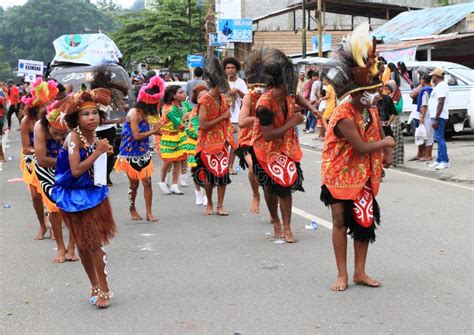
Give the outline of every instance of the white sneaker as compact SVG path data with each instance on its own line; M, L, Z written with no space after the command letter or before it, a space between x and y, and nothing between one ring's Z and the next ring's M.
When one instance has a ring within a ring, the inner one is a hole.
M171 193L178 195L180 195L184 194L179 188L177 184L172 184L170 188Z
M189 183L187 181L187 174L181 174L180 179L180 186L184 187L188 187L189 185Z
M439 163L436 161L435 161L428 165L430 168L435 168L441 163Z
M435 168L436 170L440 170L445 169L450 167L450 164L446 162L442 162L438 164Z
M168 186L165 182L159 182L158 184L163 194L167 195L171 194L171 192Z
M202 204L203 206L207 206L208 204L208 200L206 195L203 195L203 200Z
M201 192L196 190L195 191L195 195L196 199L195 204L198 205L202 205L203 203L203 197Z

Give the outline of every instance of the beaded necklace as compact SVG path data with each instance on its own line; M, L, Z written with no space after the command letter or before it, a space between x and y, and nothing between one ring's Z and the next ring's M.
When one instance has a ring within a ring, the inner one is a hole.
M91 144L90 144L82 133L82 132L79 126L78 125L75 129L75 130L78 134L82 143L83 143L83 147L86 152L86 157L92 154L95 149L96 148L99 141L99 139L97 136L96 132L94 131L93 135L93 139Z

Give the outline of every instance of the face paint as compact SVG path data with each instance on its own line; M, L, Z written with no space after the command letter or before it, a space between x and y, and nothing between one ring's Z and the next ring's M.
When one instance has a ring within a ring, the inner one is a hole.
M367 91L364 91L362 96L360 99L361 104L369 107L374 105L375 101L375 99L379 97L379 92L371 93Z

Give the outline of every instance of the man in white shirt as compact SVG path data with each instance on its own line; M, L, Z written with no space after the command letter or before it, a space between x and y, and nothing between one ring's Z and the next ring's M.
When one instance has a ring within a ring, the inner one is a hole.
M247 86L244 80L240 79L237 75L241 68L240 62L235 57L229 56L223 60L222 64L226 73L228 77L228 82L230 90L228 93L230 96L232 101L229 105L229 109L231 113L231 122L234 128L234 132L233 137L237 144L238 141L238 136L239 130L238 121L239 117L240 109L242 105L242 99L248 92ZM234 162L235 158L235 154L234 149L231 148L230 156L229 161L229 166L230 174L235 174L233 167Z
M437 68L429 74L432 76L432 82L436 85L431 93L428 103L428 109L432 123L432 128L434 128L434 138L438 145L438 153L437 160L429 165L437 170L445 169L449 167L449 160L447 152L447 148L444 134L446 123L449 118L449 112L448 108L449 104L449 86L444 80L444 70L440 68Z

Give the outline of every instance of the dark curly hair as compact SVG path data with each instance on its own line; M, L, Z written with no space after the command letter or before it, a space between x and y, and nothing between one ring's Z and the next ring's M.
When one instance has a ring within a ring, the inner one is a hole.
M163 99L163 102L166 104L170 104L174 101L174 97L178 91L180 88L181 90L181 86L177 85L171 85L167 87L166 87Z
M222 65L224 69L225 71L225 69L228 64L232 64L236 67L236 71L239 72L241 68L241 67L240 63L238 59L232 56L229 56L225 58L224 59L222 62Z

